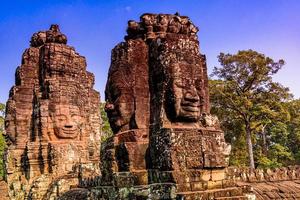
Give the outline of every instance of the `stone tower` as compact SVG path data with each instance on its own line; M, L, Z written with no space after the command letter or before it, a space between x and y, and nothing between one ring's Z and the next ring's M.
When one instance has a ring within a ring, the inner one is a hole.
M33 34L30 43L30 47L23 53L21 66L16 69L15 85L11 89L7 106L5 124L8 147L6 155L6 161L7 181L9 189L10 199L47 199L54 197L78 184L78 176L95 174L99 174L100 120L100 94L93 89L94 81L94 75L86 70L86 63L85 58L77 53L73 47L67 45L67 37L60 32L58 25L52 25L48 31L41 31Z
M228 166L228 158L230 151L230 145L225 144L224 134L219 126L218 119L214 116L210 115L210 105L209 101L207 69L205 56L200 53L198 40L196 34L198 30L193 24L188 17L176 15L160 15L146 14L141 17L143 24L147 24L145 30L147 30L146 36L149 46L149 86L151 103L150 115L149 148L149 157L150 162L148 170L149 176L149 182L152 184L159 184L163 187L172 190L171 182L175 188L178 196L182 192L191 192L203 185L211 184L214 179L210 180L202 180L202 174L224 174L224 168ZM222 186L215 184L216 188Z
M214 183L215 188L222 187L222 182L216 183L216 176L224 178L225 173L224 169L228 166L228 157L231 147L225 143L224 134L220 128L216 117L210 115L210 109L206 60L205 56L200 53L197 35L198 29L186 16L163 14L145 14L140 17L140 22L129 20L125 41L117 45L112 51L112 56L106 89L106 109L114 136L103 145L102 163L102 178L86 181L85 186L92 187L95 183L99 186L112 186L111 190L120 199L125 190L133 196L127 198L148 199L172 199L180 196L181 192L191 192L197 189L204 190L206 185ZM95 189L95 196L114 200L113 196L105 196L112 193L103 188L99 190ZM146 194L141 198L140 193ZM202 179L204 173L206 178Z

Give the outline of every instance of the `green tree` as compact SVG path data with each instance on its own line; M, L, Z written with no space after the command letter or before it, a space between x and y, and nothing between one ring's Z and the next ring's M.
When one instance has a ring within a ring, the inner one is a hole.
M239 129L244 130L246 141L249 163L249 167L253 168L255 167L253 146L256 142L256 138L255 135L259 133L265 134L265 128L272 125L273 119L282 118L288 118L288 113L282 103L291 97L287 89L278 83L272 81L272 76L278 72L284 64L283 59L276 62L272 59L262 54L252 50L248 50L246 51L240 51L235 55L221 53L218 57L221 67L215 67L212 74L220 80L212 82L211 95L212 106L215 106L215 109L221 109L224 115L231 116L235 123L239 125Z
M112 136L113 134L112 130L111 129L107 115L104 108L105 108L105 103L101 103L100 105L100 109L102 121L101 128L102 136L101 140L104 141L108 138Z
M4 175L4 159L3 159L5 147L6 147L4 136L3 137L4 131L4 125L5 109L5 105L1 103L0 104L0 177L1 179Z
M287 126L287 130L289 133L289 135L287 137L288 142L287 143L289 148L294 156L296 163L294 164L300 164L300 99L296 99L296 100L291 101L286 104L289 110L290 115L291 117L289 122Z
M221 123L221 127L225 134L225 138L227 142L231 144L232 148L229 161L230 161L230 165L237 166L248 166L248 157L246 145L245 140L245 136L244 125L240 117L238 117L232 112L226 108L221 105L220 101L216 101L216 97L219 91L218 87L224 84L222 80L209 80L209 88L211 99L211 113L217 116Z

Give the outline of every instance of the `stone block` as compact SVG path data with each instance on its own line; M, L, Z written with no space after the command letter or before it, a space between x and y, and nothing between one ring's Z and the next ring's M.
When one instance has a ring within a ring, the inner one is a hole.
M210 189L217 189L222 188L222 181L208 181L207 184L207 188Z
M225 169L212 169L211 172L211 180L214 181L224 180L226 178Z
M201 191L206 190L208 186L207 182L192 182L190 183L191 187L191 190L194 191Z

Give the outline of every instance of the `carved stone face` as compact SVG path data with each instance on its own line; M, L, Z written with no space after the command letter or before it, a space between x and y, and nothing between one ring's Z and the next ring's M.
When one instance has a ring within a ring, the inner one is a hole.
M202 98L202 93L201 95L202 89L203 81L201 77L201 73L200 68L191 63L188 63L183 61L181 62L171 64L170 76L171 78L169 89L169 93L167 96L169 104L171 111L173 118L177 121L190 121L194 122L199 120L200 118L203 101Z
M67 105L57 105L56 104L54 114L53 112L51 116L53 124L54 133L58 138L65 139L73 139L78 137L82 128L83 123L84 119L80 114L79 108L77 106Z
M130 122L134 113L134 99L131 92L129 88L123 87L127 84L117 84L120 83L120 76L118 79L115 75L115 80L114 80L116 84L111 84L107 90L106 90L108 98L107 97L107 102L105 106L105 110L107 113L111 127L113 132L116 133L119 131L123 131L128 130L130 126Z

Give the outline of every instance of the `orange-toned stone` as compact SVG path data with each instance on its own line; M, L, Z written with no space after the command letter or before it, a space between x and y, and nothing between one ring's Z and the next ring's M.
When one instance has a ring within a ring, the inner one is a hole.
M95 175L100 173L99 167L100 127L101 118L99 109L100 101L99 93L93 89L94 77L92 73L86 71L86 63L85 58L77 53L73 47L67 45L67 37L60 32L58 25L52 25L48 31L41 31L32 35L31 46L23 53L21 66L16 69L16 84L12 87L7 104L7 110L5 124L8 147L6 160L7 180L10 199L36 199L53 198L57 196L57 192L62 192L78 185L78 175L83 176Z

